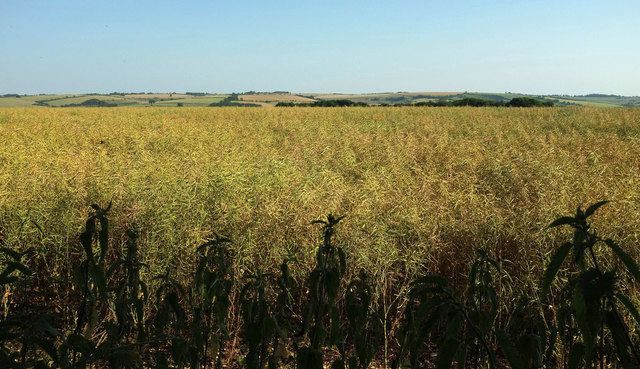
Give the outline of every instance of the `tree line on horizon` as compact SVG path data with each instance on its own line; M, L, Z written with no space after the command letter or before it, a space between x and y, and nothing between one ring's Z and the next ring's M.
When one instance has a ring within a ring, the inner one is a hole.
M364 107L375 106L417 106L440 107L458 107L462 106L481 107L551 107L555 104L550 101L543 101L527 97L520 97L514 98L507 102L488 100L470 97L462 99L450 101L426 101L414 103L407 103L371 105L363 102L356 102L347 99L331 100L320 100L315 102L309 103L278 102L275 107L341 107L360 106Z

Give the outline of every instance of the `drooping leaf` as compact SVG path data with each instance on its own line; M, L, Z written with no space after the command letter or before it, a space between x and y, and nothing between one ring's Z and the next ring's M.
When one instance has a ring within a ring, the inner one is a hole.
M460 343L457 339L449 339L441 346L438 355L437 359L436 368L441 369L449 369L452 367L452 363L455 356Z
M0 276L0 285L10 284L15 282L19 280L20 279L16 276L7 276L9 277L4 276Z
M67 337L66 341L69 347L78 352L84 355L90 355L95 349L94 344L89 340L80 334L72 333Z
M33 273L27 266L22 263L13 261L6 261L6 264L14 268L19 271L23 274L27 276L29 276L33 274Z
M620 293L618 293L614 296L620 300L632 316L638 325L640 326L640 314L636 308L628 297Z
M606 204L610 202L612 202L608 200L604 200L591 205L587 209L584 213L584 216L587 217L591 216L597 209Z
M572 300L572 305L575 311L575 318L583 338L587 355L588 357L591 351L591 347L593 343L593 334L591 330L590 319L586 301L581 289L579 285L574 288Z
M55 336L59 336L62 334L61 333L50 325L46 320L42 319L41 319L36 323L36 327L43 331Z
M576 218L572 217L564 216L553 221L547 228L551 228L567 224L572 225L576 224Z
M100 222L101 228L99 234L98 234L100 250L100 257L98 261L103 262L105 257L108 250L108 231L109 225L108 219L104 216L100 217Z
M341 359L337 359L332 363L331 368L332 369L345 369L345 365L343 360Z
M637 263L612 240L606 238L605 242L616 254L622 261L625 265L627 269L639 285L640 283L640 269Z
M1 247L0 250L0 252L4 253L8 255L14 259L14 260L18 261L22 258L22 254L16 251L6 247Z
M514 369L524 369L524 364L523 364L519 354L504 330L498 329L496 332L496 336L498 343L500 347L503 351L510 365Z
M570 351L567 369L577 369L581 367L581 363L584 357L585 353L585 345L580 342L575 342L572 346Z
M613 311L607 311L605 315L605 321L611 333L618 358L623 365L623 369L635 369L638 367L633 365L628 349L627 333L622 325Z
M55 346L52 342L41 337L33 337L33 342L49 356L55 364L58 360L58 352Z
M543 275L542 283L541 296L541 300L545 298L552 283L557 273L572 247L572 243L565 243L557 249L551 258L550 262L545 271Z
M457 366L458 369L463 369L466 367L467 353L467 346L465 345L460 345L456 354Z

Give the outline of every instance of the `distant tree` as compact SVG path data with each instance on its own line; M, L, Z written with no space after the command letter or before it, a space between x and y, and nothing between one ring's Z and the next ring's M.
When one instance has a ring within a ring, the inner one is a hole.
M506 105L510 107L546 107L554 105L552 101L542 101L527 97L518 97L514 98L509 102Z
M109 103L106 101L98 99L92 98L94 99L89 99L79 104L69 104L61 106L63 107L114 107L118 105L115 103Z

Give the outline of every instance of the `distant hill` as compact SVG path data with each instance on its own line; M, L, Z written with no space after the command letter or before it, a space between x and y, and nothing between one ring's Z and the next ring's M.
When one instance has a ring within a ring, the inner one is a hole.
M526 97L552 102L557 106L629 107L640 106L640 96L623 96L606 94L568 95L535 95L515 93L467 92L391 92L362 94L292 93L284 91L268 92L250 92L238 93L238 99L235 105L260 106L274 106L279 103L307 104L322 100L348 100L358 103L370 105L385 105L410 104L471 99L479 99L505 103L515 98ZM169 93L123 93L116 92L109 94L28 95L8 94L0 95L0 107L79 107L102 106L107 107L132 106L184 107L193 106L214 106L230 96L230 94L212 94L204 92Z

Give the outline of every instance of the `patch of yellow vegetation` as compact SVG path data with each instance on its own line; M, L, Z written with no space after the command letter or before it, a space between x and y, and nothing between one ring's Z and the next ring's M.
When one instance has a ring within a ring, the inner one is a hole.
M114 235L122 235L127 227L138 224L142 259L152 267L147 273L161 272L167 267L191 266L194 247L214 231L232 238L237 267L276 267L289 250L296 254L303 265L313 259L319 231L308 223L329 213L347 216L336 237L345 247L354 270L365 268L373 277L396 273L408 276L424 268L454 276L465 267L475 248L486 246L512 275L539 277L545 254L565 231L544 229L556 216L569 213L578 205L608 199L617 201L598 212L596 228L627 246L640 243L640 208L640 109L555 108L525 109L477 108L290 108L268 109L226 108L180 108L58 109L0 109L0 233L6 246L18 249L36 245L40 253L52 259L51 268L63 268L77 248L77 236L92 202L104 205L113 199L112 224ZM45 232L44 238L39 231L24 220L35 220ZM123 239L114 238L114 248L123 244Z

